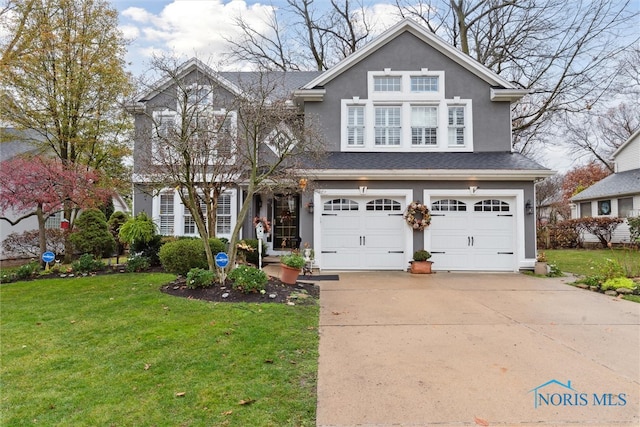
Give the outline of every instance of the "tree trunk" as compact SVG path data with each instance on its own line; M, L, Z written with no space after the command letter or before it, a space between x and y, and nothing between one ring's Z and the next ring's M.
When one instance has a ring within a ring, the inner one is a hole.
M42 208L42 204L38 204L36 213L38 222L39 236L40 258L40 262L43 267L45 267L45 263L42 260L42 256L47 249L46 232L46 226L45 228L46 220Z

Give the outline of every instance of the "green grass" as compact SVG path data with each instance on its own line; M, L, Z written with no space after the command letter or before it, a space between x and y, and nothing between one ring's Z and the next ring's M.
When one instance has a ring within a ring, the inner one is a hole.
M59 426L314 426L315 422L318 333L318 305L303 306L214 303L172 297L159 292L159 286L174 277L166 274L116 274L104 276L69 279L49 279L0 285L1 316L0 425L15 426L39 425ZM242 400L254 402L241 405Z
M618 261L623 267L630 277L635 277L640 276L640 251L626 248L617 248L615 249L574 249L546 250L542 251L547 255L548 263L557 265L561 271L582 275L594 275L597 271L597 266L603 263L608 258Z

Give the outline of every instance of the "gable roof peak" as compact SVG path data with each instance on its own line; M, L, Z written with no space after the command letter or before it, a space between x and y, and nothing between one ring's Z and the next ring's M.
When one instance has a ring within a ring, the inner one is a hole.
M303 89L308 90L323 86L341 73L373 53L379 48L405 32L409 32L433 48L451 59L494 87L521 91L526 92L456 48L412 19L405 18L389 28L364 46L348 56L318 77L305 85Z

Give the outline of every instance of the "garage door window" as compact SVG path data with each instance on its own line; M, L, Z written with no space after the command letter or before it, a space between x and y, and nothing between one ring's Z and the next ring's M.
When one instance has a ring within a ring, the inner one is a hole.
M474 205L474 211L479 212L510 212L510 207L508 203L498 200L492 199L494 200L485 200L478 202Z
M442 200L439 200L432 203L432 211L466 211L467 209L466 203L458 200L452 199L446 199Z
M323 208L324 211L356 211L359 209L356 201L348 199L334 199L324 203Z
M370 201L366 205L366 211L401 211L402 209L401 205L399 202L389 199L378 199Z

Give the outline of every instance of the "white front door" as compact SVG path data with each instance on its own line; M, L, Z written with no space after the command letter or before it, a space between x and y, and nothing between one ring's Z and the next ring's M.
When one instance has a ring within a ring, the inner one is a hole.
M431 199L431 210L432 220L430 228L432 261L436 270L468 270L513 271L516 265L515 218L515 198L502 198L440 197Z
M322 269L379 270L397 270L406 268L405 239L405 231L406 225L403 219L404 203L403 198L383 197L350 197L336 198L326 197L322 199L320 224L321 230L321 245L320 252Z

